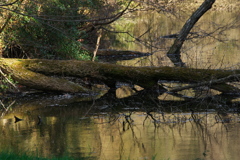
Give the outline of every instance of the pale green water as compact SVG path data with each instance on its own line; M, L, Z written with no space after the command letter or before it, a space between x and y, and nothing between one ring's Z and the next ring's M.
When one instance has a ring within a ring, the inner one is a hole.
M239 159L240 137L240 115L229 113L230 123L221 123L222 119L215 113L205 113L207 112L196 113L196 117L201 120L195 123L190 113L183 113L183 112L171 114L165 113L164 117L160 114L152 113L156 121L155 126L149 115L148 119L145 112L137 111L133 111L127 123L125 116L130 114L129 109L137 106L128 106L123 110L113 113L98 110L99 106L80 102L73 105L55 106L42 106L37 102L30 102L32 103L17 104L9 109L0 119L0 126L1 130L0 137L0 149L3 150L9 149L17 153L21 152L34 153L46 157L68 155L76 157L91 157L94 159L106 160L133 159L150 159L155 156L157 160L166 159L176 160L183 159L194 160L198 158L209 160L224 160L228 159L235 160ZM14 123L14 115L25 120ZM42 119L42 123L38 126L38 114ZM91 106L95 112L87 112ZM141 106L145 108L149 106Z

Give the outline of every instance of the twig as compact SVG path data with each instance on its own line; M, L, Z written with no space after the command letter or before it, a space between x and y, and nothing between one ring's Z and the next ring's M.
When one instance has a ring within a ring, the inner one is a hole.
M7 110L5 106L0 99L0 103L5 110L6 111Z
M9 84L11 84L19 93L19 90L16 85L12 83L2 71L0 68L0 74L6 79Z
M12 5L18 2L20 0L17 0L11 3L4 4L0 4L0 6L7 6Z
M226 81L234 77L240 77L240 74L235 74L237 75L230 75L226 77L215 80L207 81L196 84L192 84L187 86L176 88L169 91L167 92L176 92L187 89L192 88L198 87L200 86L209 85L217 83L221 83Z
M88 110L82 118L85 118L86 116L94 106L95 104L95 99L93 99L93 103L92 104L89 108Z
M8 110L15 102L15 99L10 105L9 104L7 108L5 107L1 100L0 101L1 104L5 110L6 111L2 113L0 117L4 116L4 115Z

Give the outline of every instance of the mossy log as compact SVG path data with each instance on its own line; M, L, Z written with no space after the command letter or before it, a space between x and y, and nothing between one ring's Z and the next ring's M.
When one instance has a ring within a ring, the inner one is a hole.
M90 90L80 85L71 82L65 79L52 77L46 76L43 74L39 74L41 73L34 72L26 68L26 66L24 62L26 62L25 60L17 59L0 59L0 67L4 73L9 75L16 81L20 84L36 89L49 91L70 92L90 92Z
M191 68L171 67L133 67L104 63L100 63L88 61L64 60L54 60L32 59L0 59L0 67L5 74L10 74L14 80L18 81L18 83L33 88L43 90L66 92L90 92L90 90L80 85L63 78L67 76L82 78L87 77L99 80L104 83L110 87L115 87L115 84L117 81L128 82L132 84L136 84L146 89L153 88L151 87L156 86L159 80L176 81L187 83L193 83L208 82L213 86L220 83L223 84L223 81L212 81L218 79L227 78L226 81L237 81L237 79L234 75L239 74L240 72L239 70L232 71L224 70L196 69ZM62 77L62 78L52 77L54 76Z

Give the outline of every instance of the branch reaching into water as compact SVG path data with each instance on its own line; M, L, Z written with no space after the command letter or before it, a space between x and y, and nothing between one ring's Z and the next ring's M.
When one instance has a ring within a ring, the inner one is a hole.
M0 99L0 103L5 110L6 111L2 113L0 117L3 117L5 114L9 109L13 104L14 106L15 100L9 105L6 107L5 106Z
M209 81L202 82L195 84L188 85L183 87L179 87L174 89L172 89L168 92L176 92L181 91L187 89L194 88L202 86L210 86L210 87L215 84L218 83L218 84L221 83L226 82L230 79L235 78L239 78L240 76L240 74L235 74L237 75L230 75L226 77L222 78ZM238 91L240 91L239 89L235 88Z
M0 69L0 75L12 86L19 92L19 90L17 86L9 80L7 76L2 72L1 67Z
M180 50L181 50L183 44L191 30L199 19L210 9L215 1L216 0L205 0L202 4L191 16L186 22L182 28L178 36L174 42L174 43L171 47L167 53L167 55L169 58L174 64L176 66L184 67L186 65L182 62L181 58L181 54Z

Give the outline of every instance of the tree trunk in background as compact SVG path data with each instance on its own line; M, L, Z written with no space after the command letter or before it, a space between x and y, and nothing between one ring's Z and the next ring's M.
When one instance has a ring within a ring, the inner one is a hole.
M173 62L175 66L179 66L182 67L186 65L182 62L181 55L181 51L180 53L181 48L189 33L194 26L195 24L201 17L205 13L210 9L215 1L216 0L205 0L202 4L192 15L186 22L184 26L182 28L178 36L174 42L174 43L171 47L167 53L167 55L172 62Z

